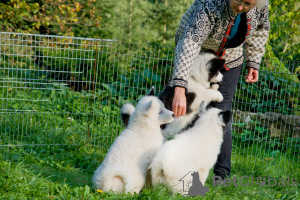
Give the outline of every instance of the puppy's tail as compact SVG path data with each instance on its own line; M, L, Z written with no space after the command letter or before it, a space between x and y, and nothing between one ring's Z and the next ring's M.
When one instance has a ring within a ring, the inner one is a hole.
M130 191L132 179L131 180L130 174L124 167L120 166L112 166L108 169L101 171L96 171L93 177L93 181L95 188L107 192L111 190L118 193L121 193Z
M135 110L135 108L132 104L128 103L126 104L124 104L121 109L121 119L123 123L125 126L126 128L129 122L130 117Z

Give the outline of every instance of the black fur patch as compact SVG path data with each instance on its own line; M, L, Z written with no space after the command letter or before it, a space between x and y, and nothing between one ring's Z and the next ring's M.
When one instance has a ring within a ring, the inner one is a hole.
M212 107L216 107L216 103L219 103L215 101L212 101L207 105L206 109L207 107L207 109Z
M160 125L161 130L164 130L165 129L167 124L164 124Z
M162 91L158 97L164 104L166 108L167 109L172 111L172 104L174 96L174 90L175 88L170 86L166 86L163 91ZM186 97L187 105L186 114L192 113L191 106L194 101L196 97L196 94L192 92L186 92Z
M172 103L174 95L174 88L173 88L170 86L166 86L163 91L159 94L158 98L162 101L166 109L171 110L172 110Z
M126 128L129 122L130 117L129 114L127 114L121 113L121 115L122 121L125 126Z
M225 63L225 60L224 59L214 58L210 61L211 68L210 66L209 72L209 76L208 80L210 83L210 81L214 76L218 75L219 72L223 67Z
M184 133L182 132L186 131L191 128L194 127L194 126L196 122L200 117L198 114L196 115L195 115L192 121L183 128L181 129L179 133Z
M209 49L205 52L215 54L216 56L216 52L211 49Z
M224 127L223 125L223 131L225 136L226 131L226 127L227 127L231 118L231 111L229 110L225 111L220 112L219 116L220 115L222 115L225 125Z
M187 108L186 114L188 114L192 112L191 106L194 101L196 97L196 94L192 92L187 92L186 94Z

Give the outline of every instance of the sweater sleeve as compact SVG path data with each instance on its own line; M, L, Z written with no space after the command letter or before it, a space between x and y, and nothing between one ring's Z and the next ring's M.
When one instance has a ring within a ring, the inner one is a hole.
M269 18L269 8L268 10L269 5L266 5L260 12L259 16L258 23L256 31L252 34L252 36L246 39L245 47L246 49L246 68L254 68L258 70L261 62L261 60L265 52L265 46L268 39L270 27Z
M197 0L195 0L188 10L185 12L180 21L179 26L175 35L175 44L177 45L178 42L184 30L186 25L187 25L187 21L188 22L191 15L191 14L195 8L195 4L197 3Z
M174 69L172 77L172 85L187 88L187 81L189 77L192 65L195 58L199 53L201 49L201 46L210 33L214 25L214 17L211 6L208 1L199 0L195 0L193 4L183 16L180 22L179 28L178 28L175 39L177 43L175 50L175 54Z

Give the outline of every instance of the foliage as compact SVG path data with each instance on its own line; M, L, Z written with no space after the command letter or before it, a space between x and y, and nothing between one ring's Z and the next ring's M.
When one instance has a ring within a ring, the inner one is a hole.
M282 152L286 152L299 154L300 152L300 138L298 137L292 138L294 137L273 137L272 138L270 129L263 126L261 122L255 121L251 121L247 123L244 122L240 123L232 123L234 135L234 139L238 142L242 144L247 144L260 143L264 144L264 147L272 150L270 154L271 157L275 157L275 155L279 154Z
M256 84L250 84L246 83L244 77L239 78L239 86L235 94L235 98L238 103L233 107L238 110L248 111L258 113L273 112L280 113L284 115L299 114L300 106L299 97L299 88L300 84L297 78L292 74L273 73L266 69L267 68L261 67L267 71L261 70L259 75L260 77ZM244 73L248 73L245 70Z
M74 36L74 29L77 30L83 27L100 27L101 17L101 13L100 8L95 8L95 0L87 0L89 1L81 0L76 1L74 0L62 0L58 1L54 0L42 0L44 1L32 0L28 1L22 0L12 0L10 1L6 0L1 2L0 19L0 26L2 30L13 32L38 33L47 34L53 34Z
M124 1L84 0L62 0L58 1L50 0L31 0L27 1L23 0L5 0L0 3L2 8L0 11L0 26L3 31L11 31L31 33L54 34L73 36L90 37L96 37L118 39L125 42L151 42L162 43L174 46L174 37L180 18L192 3L192 0L182 0L178 1L170 0L145 0L141 1L133 0ZM271 29L269 42L276 58L296 60L299 59L299 47L300 43L299 32L299 13L300 3L296 0L287 2L283 0L278 1L270 0L270 15Z
M36 33L86 37L94 37L117 39L126 42L133 42L138 43L145 42L150 42L166 40L167 44L174 45L174 35L181 16L192 2L192 0L179 0L181 1L166 0L162 3L154 1L143 0L143 1L134 0L122 1L113 0L109 1L101 0L62 0L58 1L50 0L30 0L28 1L22 0L1 1L0 5L3 9L0 12L0 26L3 31L15 32ZM163 30L164 23L167 27ZM164 6L166 1L168 6Z
M300 27L300 2L297 0L288 1L282 0L270 0L270 15L271 29L269 39L269 45L271 46L274 53L277 58L287 60L300 60L300 39L299 35Z
M177 28L178 24L173 22L179 20L178 16L180 15L180 7L176 6L178 3L177 1L163 0L161 1L155 1L155 4L151 9L145 10L147 13L148 19L152 20L153 28L154 28L158 31L160 38L155 40L157 44L161 43L166 44L166 41L174 41L174 31L168 31L170 30L174 30Z

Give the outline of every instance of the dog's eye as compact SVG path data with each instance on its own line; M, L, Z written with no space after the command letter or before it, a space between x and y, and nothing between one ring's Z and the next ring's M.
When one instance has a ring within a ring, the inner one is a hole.
M159 114L162 114L163 112L164 111L160 110Z

